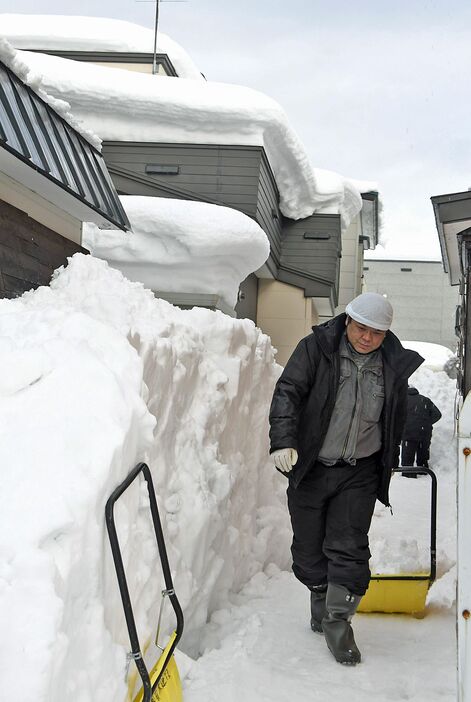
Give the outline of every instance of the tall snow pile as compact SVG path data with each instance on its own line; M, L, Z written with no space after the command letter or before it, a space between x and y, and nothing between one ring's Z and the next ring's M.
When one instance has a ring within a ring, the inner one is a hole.
M181 650L195 657L199 652L200 632L212 612L223 607L255 573L289 567L289 528L281 493L286 486L267 459L267 409L278 371L270 341L250 322L202 309L182 311L156 298L140 284L129 282L102 260L77 254L50 284L13 301L0 300L0 387L2 491L0 497L0 606L4 635L0 645L0 672L5 700L19 696L25 702L87 702L125 699L125 655L129 645L104 525L104 507L109 494L139 460L146 459L152 470L177 592L185 613L186 631ZM115 513L141 640L154 634L162 583L145 492L137 484L121 498ZM167 609L163 626L167 632L174 622ZM18 679L18 660L28 680L22 685Z
M251 273L261 267L268 257L270 250L267 235L256 222L242 213L227 207L178 199L137 196L121 196L121 201L132 227L132 233L115 230L101 230L94 224L85 224L83 244L97 257L105 259L114 267L118 269L130 280L142 282L146 287L158 292L199 293L209 293L219 295L229 308L235 308L240 283Z

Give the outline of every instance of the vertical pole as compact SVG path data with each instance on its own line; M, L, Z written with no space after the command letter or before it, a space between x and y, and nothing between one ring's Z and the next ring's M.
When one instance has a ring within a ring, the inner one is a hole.
M153 61L152 72L154 76L157 72L157 63L156 59L157 49L157 37L158 31L159 9L159 0L155 0L156 8L155 16L154 39Z
M458 702L471 702L471 511L469 506L471 502L471 392L466 397L459 416L458 433L458 480L457 499L458 503L457 538L457 606L458 663Z

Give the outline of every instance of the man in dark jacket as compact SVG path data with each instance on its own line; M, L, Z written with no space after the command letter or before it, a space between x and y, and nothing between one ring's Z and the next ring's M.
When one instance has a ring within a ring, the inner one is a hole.
M346 312L323 324L313 327L313 332L298 344L276 385L270 411L271 454L276 467L290 478L287 494L293 532L292 553L294 574L311 592L311 629L324 633L328 647L338 662L353 665L361 660L350 623L370 580L368 533L376 498L389 505L388 490L392 469L398 466L400 441L406 413L407 379L424 360L416 353L404 349L395 335L388 330L392 322L392 307L385 297L375 293L363 293L346 306Z
M401 465L406 466L414 466L414 461L418 467L428 467L428 462L430 455L430 448L433 426L442 416L440 411L428 397L421 395L415 387L409 386L407 401L407 415L402 437ZM407 477L417 478L417 473L402 473Z

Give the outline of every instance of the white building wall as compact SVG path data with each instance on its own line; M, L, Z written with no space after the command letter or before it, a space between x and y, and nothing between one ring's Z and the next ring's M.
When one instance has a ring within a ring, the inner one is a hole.
M392 330L401 340L420 341L442 344L455 352L457 340L454 332L456 307L459 303L459 293L458 286L450 286L448 276L443 270L442 261L372 260L364 260L363 270L365 291L377 292L387 296L394 308L394 318Z

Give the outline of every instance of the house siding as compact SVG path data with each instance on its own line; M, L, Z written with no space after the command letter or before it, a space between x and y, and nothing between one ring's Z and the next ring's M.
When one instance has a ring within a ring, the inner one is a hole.
M312 276L313 284L317 280L326 286L331 286L335 292L335 304L338 291L341 249L341 228L339 215L328 215L316 214L301 220L284 220L283 228L282 251L280 262L281 269Z
M340 217L336 215L316 215L297 221L284 218L279 207L279 191L263 147L259 146L173 144L112 141L103 143L102 153L117 190L122 194L155 196L199 201L226 206L237 210L256 220L269 238L270 254L265 267L267 275L303 289L306 296L322 296L330 298L337 305L340 249ZM150 174L146 168L167 166L179 172ZM327 234L329 238L305 239L304 232L314 234Z
M0 298L11 298L16 297L33 288L49 284L53 271L60 266L67 264L67 258L77 252L88 253L86 249L60 235L36 221L20 210L5 202L0 199Z
M103 142L102 153L116 187L121 194L140 194L202 201L226 206L237 210L256 220L266 233L270 241L271 257L277 266L281 250L281 215L278 205L279 196L274 179L262 147L239 147L223 145L207 145ZM146 165L152 164L178 166L179 174L163 175L153 175L146 173Z

